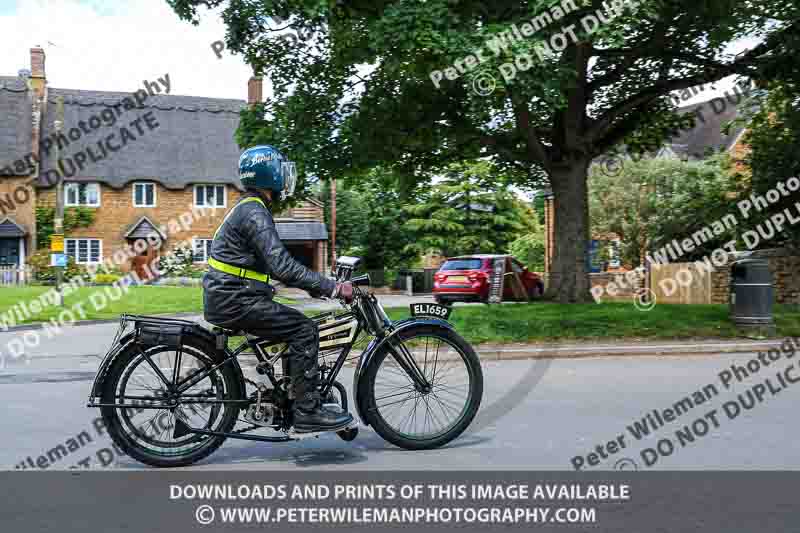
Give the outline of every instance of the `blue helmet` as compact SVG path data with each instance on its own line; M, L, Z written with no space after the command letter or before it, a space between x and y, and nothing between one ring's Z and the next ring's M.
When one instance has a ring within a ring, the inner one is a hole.
M283 200L292 195L295 189L297 178L297 173L295 163L291 162L277 149L268 145L261 145L247 149L239 158L239 177L242 184L245 188L268 189L280 194L280 199Z

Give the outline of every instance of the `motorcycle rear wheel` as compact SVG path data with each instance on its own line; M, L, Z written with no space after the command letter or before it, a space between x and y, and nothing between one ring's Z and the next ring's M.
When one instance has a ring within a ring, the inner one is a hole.
M102 407L101 412L108 433L121 450L137 461L156 467L178 467L190 465L205 458L221 446L226 437L190 434L174 438L175 419L179 417L191 427L229 433L236 424L240 406L229 403L221 404L201 403L170 405L162 395L166 396L166 386L144 357L149 356L167 379L184 380L193 373L209 369L219 362L210 354L214 353L204 340L190 337L185 339L179 359L175 348L165 346L143 347L131 342L116 358L103 384L102 403L132 403L137 401L121 398L125 396L143 396L152 398L138 403L163 408L153 409ZM231 365L223 365L179 396L184 399L190 395L217 400L229 400L243 398L237 369Z

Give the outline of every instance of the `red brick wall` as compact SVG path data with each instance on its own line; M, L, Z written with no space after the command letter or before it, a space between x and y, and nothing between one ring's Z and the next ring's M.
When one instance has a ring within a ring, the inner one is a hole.
M102 239L103 260L112 257L114 253L131 245L124 236L142 216L146 216L156 227L177 223L181 215L188 216L194 205L194 186L189 186L182 190L170 190L156 183L156 207L133 207L133 181L120 190L101 184L101 193L100 206L95 209L95 218L93 224L88 227L75 229L67 234L65 238L76 238L81 237ZM168 232L167 238L160 251L162 254L171 250L174 244L193 237L202 238L212 238L228 209L234 205L241 193L229 184L226 188L226 208L208 208L195 212L199 215L194 217L188 229L175 232ZM300 214L299 218L309 219L318 214L317 220L322 221L322 210L313 204L308 203L295 208ZM55 188L38 190L38 206L55 207ZM131 264L127 261L118 267L124 271L129 270ZM290 210L279 215L283 219L292 216Z
M88 237L102 239L103 260L112 257L115 252L130 245L124 236L142 216L147 216L155 226L170 225L171 220L180 225L179 218L182 214L186 217L192 211L194 204L194 186L189 186L182 190L170 190L156 183L156 207L133 207L133 181L120 190L101 184L101 193L100 206L95 209L95 218L93 224L88 227L75 229L67 234L66 238ZM187 230L167 233L167 238L161 249L162 253L169 251L175 243L194 237L210 239L229 208L233 205L241 194L231 186L226 186L226 208L207 208L202 211L202 216L195 216ZM55 207L55 187L40 190L38 204L42 206ZM124 271L128 270L130 264L118 265Z

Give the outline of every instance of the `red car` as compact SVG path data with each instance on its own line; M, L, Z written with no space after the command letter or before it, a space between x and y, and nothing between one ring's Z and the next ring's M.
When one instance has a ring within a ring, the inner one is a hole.
M505 257L507 261L505 274L518 273L530 300L539 297L543 294L544 285L539 275L530 271L518 261L510 256L498 255L472 255L451 258L445 262L434 276L433 294L436 301L441 304L445 304L460 301L468 301L487 302L489 295L489 282L493 261L497 258ZM510 283L504 283L503 300L516 300Z

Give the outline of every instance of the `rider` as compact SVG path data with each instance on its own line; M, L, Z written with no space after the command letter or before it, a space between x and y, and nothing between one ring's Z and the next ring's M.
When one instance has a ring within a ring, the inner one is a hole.
M270 209L274 204L292 195L296 184L295 165L273 146L256 146L245 151L239 159L239 177L246 192L227 214L214 236L210 251L209 270L203 278L205 319L209 322L228 329L238 330L288 344L288 365L294 397L294 427L297 432L334 431L348 426L353 419L351 414L323 408L319 397L318 329L314 322L299 311L273 301L274 289L268 282L273 279L307 291L314 297L337 297L352 302L353 288L349 282L338 283L307 268L292 258L280 241Z

